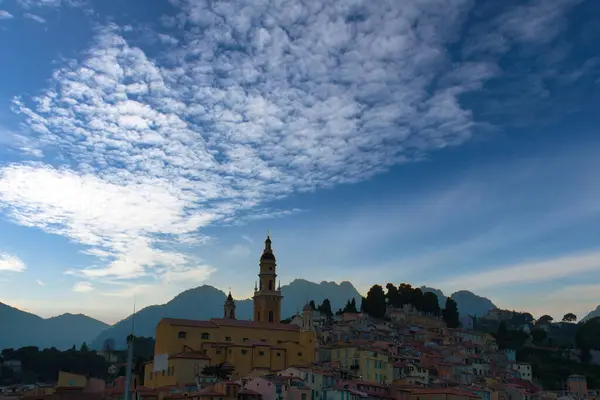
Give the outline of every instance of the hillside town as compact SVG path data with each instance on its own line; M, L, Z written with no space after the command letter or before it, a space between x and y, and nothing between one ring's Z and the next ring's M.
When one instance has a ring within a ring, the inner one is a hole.
M236 319L236 304L230 292L224 304L222 317L205 321L165 318L157 325L152 359L134 369L130 359L123 360L109 349L95 353L109 361L111 380L69 371L59 371L56 383L1 386L0 400L178 400L183 399L206 400L501 400L600 399L600 387L588 387L588 376L571 372L558 388L543 387L532 364L518 360L516 349L507 348L508 334L499 332L508 328L503 321L511 318L511 311L491 310L483 320L500 322L502 328L494 335L466 322L456 324L457 314L451 315L450 307L433 312L424 306L386 304L383 315L375 316L368 297L357 310L355 300L349 300L346 308L335 313L309 302L292 317L282 321L280 312L283 299L277 282L276 265L271 239L267 237L260 261L259 279L254 290L254 317L252 321ZM19 362L4 359L3 368L20 369ZM530 321L524 321L517 331L528 337ZM527 339L526 345L541 351L549 350ZM574 356L568 349L565 361ZM129 349L136 345L134 336Z

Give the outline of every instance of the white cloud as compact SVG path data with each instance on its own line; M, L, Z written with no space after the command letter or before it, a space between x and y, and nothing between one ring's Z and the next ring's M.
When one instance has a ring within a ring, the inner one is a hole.
M43 18L35 14L30 13L26 13L23 15L26 19L27 18L39 23L46 23L46 19Z
M23 272L26 268L26 266L22 260L15 256L0 251L0 271Z
M251 256L253 252L248 246L239 244L236 244L226 251L225 252L225 256L231 258L243 258Z
M246 235L242 235L242 239L249 243L250 244L254 244L254 242L250 237Z
M293 8L274 0L259 3L249 0L235 4L180 0L178 19L193 27L180 37L158 36L164 46L153 60L129 36L131 30L110 26L101 29L80 60L72 60L54 72L50 86L33 99L15 99L15 109L22 115L36 140L25 147L45 159L44 163L8 165L0 171L0 203L15 222L64 236L87 247L86 253L100 258L100 265L69 272L87 278L134 278L150 274L173 280L175 275L205 277L211 269L181 250L181 245L203 240L198 230L212 223L233 221L242 214L248 219L287 215L298 210L259 210L262 204L298 192L363 180L400 163L422 159L427 153L443 147L461 144L470 138L475 123L471 111L461 106L458 96L479 88L499 71L496 66L481 62L453 63L445 48L473 4L467 0L443 2L415 1L398 8L396 0L363 4L325 2L320 8L298 3ZM44 0L42 5L59 6L74 1ZM26 9L37 4L31 0L19 0Z
M531 283L549 281L594 271L600 271L600 252L592 252L588 253L573 255L540 261L530 261L512 265L496 267L492 270L478 273L471 273L462 275L452 279L440 282L434 283L433 286L442 288L446 291L467 288L473 290L511 284Z
M0 20L7 19L11 19L15 17L12 14L5 10L0 10Z
M55 8L63 6L79 7L86 4L86 0L17 0L18 4L25 9L29 9L39 7L50 7Z
M46 286L44 282L38 279L37 278L36 282L38 285L43 287Z
M73 285L72 291L77 292L83 292L81 293L89 292L94 290L92 284L89 282L78 282Z

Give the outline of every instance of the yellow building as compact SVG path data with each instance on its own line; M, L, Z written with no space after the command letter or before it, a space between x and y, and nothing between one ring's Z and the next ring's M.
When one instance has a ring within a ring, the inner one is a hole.
M393 379L393 366L387 354L376 349L365 348L361 346L340 344L331 348L331 362L337 362L343 368L351 370L353 374L361 377L360 379L368 382L377 383L391 383Z
M236 374L243 376L250 374L273 373L295 365L305 365L315 361L316 338L314 330L290 324L280 324L282 294L279 288L275 289L276 271L276 262L271 246L271 239L267 237L264 250L260 260L259 287L255 286L254 303L254 321L244 321L235 319L235 304L230 292L224 305L224 318L214 318L204 321L165 318L157 324L154 361L145 365L145 385L152 388L191 382L200 374L205 366L224 363L233 367Z

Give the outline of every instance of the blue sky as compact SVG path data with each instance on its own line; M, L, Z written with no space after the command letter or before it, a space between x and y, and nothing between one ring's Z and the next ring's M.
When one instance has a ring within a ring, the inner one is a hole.
M600 97L600 4L591 0L469 1L326 1L318 3L276 0L221 2L182 0L133 1L109 0L0 0L0 185L0 301L46 316L79 311L112 323L128 314L134 292L141 306L165 302L184 289L208 283L244 298L251 294L264 237L271 230L283 285L297 277L313 280L351 280L363 293L374 283L401 282L438 287L447 293L465 288L492 299L498 306L560 316L569 311L582 316L600 304L600 142L598 108Z

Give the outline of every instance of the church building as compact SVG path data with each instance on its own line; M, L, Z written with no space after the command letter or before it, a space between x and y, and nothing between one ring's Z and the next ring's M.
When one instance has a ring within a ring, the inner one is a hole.
M161 320L156 327L154 360L146 364L144 386L152 388L173 385L194 385L205 366L221 364L232 369L236 375L243 376L251 373L255 375L274 373L292 366L306 365L315 361L316 338L314 330L307 327L280 323L282 298L280 286L276 284L276 259L273 252L271 238L267 237L259 265L258 282L255 286L253 299L254 305L253 321L237 319L235 302L230 291L225 301L222 318L215 318L205 321L166 318Z

